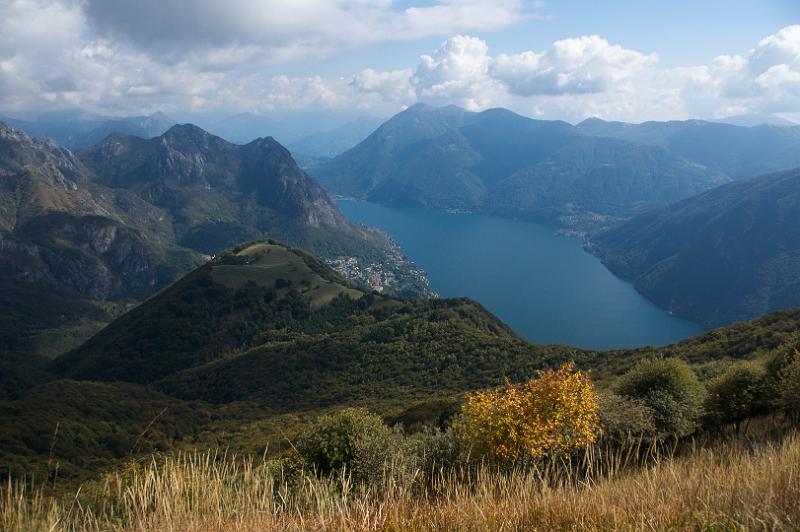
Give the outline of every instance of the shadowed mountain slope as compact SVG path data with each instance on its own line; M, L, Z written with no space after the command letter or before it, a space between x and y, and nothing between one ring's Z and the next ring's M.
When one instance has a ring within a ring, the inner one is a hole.
M712 326L748 319L778 309L800 305L800 170L797 169L738 181L662 209L638 217L615 229L592 239L592 249L614 273L632 280L638 290L661 306L681 315Z

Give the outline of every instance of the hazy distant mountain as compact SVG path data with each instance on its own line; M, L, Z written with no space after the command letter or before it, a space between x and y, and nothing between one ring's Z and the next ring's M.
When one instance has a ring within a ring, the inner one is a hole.
M23 120L6 117L0 117L1 121L32 136L42 136L51 138L60 144L74 150L85 148L98 142L113 131L138 136L144 138L151 138L162 134L175 123L171 118L160 112L145 116L115 117L96 115L78 110L61 111L44 113L33 120Z
M668 207L642 215L607 233L593 239L592 248L612 271L633 281L637 289L656 303L681 315L711 326L747 319L776 309L800 305L800 168L734 182Z
M357 196L369 196L372 191L388 179L401 165L406 150L415 144L421 144L439 137L449 130L462 124L469 113L457 107L433 108L421 104L417 104L391 118L355 147L315 170L311 173L325 186L334 193Z
M769 125L747 127L697 120L658 122L646 122L639 124L630 124L619 122L606 122L600 119L592 118L578 124L577 128L589 134L617 138L640 144L658 146L666 149L673 154L704 165L734 179L796 167L800 164L800 126L788 127Z
M638 146L609 139L583 137L574 140L542 161L519 170L501 182L491 194L487 203L488 210L505 215L517 215L534 214L547 219L568 216L580 217L589 212L624 218L657 205L665 205L694 195L729 181L725 176L696 163L673 156L663 149L649 146Z
M325 163L331 160L331 157L314 156L297 152L293 152L292 155L295 160L300 168L306 170Z
M288 142L287 146L293 154L300 154L317 157L334 157L353 147L370 135L384 120L376 117L362 117L331 130L316 133Z
M230 142L238 144L245 144L257 138L269 136L283 139L286 135L286 126L278 121L266 116L249 113L241 113L224 119L209 126L208 130L215 135L221 137Z
M641 146L627 141L591 136L565 122L533 120L500 108L473 114L457 107L434 108L418 104L388 120L363 142L329 162L312 169L312 174L332 192L387 203L415 205L433 208L478 210L508 215L554 219L591 213L625 216L652 205L661 205L687 197L726 181L726 177L701 165L670 154L662 148Z
M797 123L772 114L740 114L717 119L707 119L707 121L712 122L725 123L738 126L751 127L761 125L768 125L792 127L800 125Z
M137 136L143 138L151 138L162 134L176 123L164 114L159 112L152 115L119 119L108 119L93 129L82 135L72 146L76 149L80 149L93 145L102 140L108 135L112 133L122 133Z
M353 146L362 140L381 123L380 119L367 116L356 116L348 112L313 110L276 110L268 114L240 113L208 125L207 130L233 143L245 144L259 137L271 136L289 148L290 151L312 156L333 156Z

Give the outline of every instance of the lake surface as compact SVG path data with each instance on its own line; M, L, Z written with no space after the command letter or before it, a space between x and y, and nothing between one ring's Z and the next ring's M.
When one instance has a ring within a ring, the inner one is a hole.
M667 344L701 332L701 326L667 314L636 292L631 284L614 276L592 255L583 250L581 241L577 238L555 235L553 228L533 223L473 214L455 214L417 209L389 207L362 201L338 200L338 205L349 220L384 229L401 245L406 255L428 272L432 288L443 297L467 296L478 301L529 341L540 343L559 343L594 349L602 349Z

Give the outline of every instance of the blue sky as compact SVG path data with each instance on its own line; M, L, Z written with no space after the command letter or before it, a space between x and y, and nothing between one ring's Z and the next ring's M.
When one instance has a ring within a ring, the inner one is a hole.
M243 112L262 114L333 112L346 115L388 116L418 101L439 105L454 104L474 110L503 106L529 116L577 121L590 116L631 121L718 117L740 114L774 114L800 120L800 2L796 0L629 1L433 0L124 0L7 0L0 2L0 113L25 117L50 109L80 108L91 112L122 115L162 111L181 117L223 116Z

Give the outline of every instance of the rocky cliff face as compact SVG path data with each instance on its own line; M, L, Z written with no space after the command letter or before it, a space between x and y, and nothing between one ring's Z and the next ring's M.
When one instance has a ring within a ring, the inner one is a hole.
M313 181L299 168L286 149L270 137L257 139L246 145L231 144L195 126L186 124L173 127L162 136L147 140L120 134L111 135L101 143L80 153L81 161L92 171L94 182L113 189L129 191L155 206L166 210L171 218L176 240L182 245L203 253L213 254L242 240L271 237L305 247L326 258L347 255L382 255L390 248L387 240L381 235L350 224L331 201L323 189Z
M215 254L227 247L247 240L270 237L303 247L329 260L355 256L365 263L393 263L400 278L407 264L398 258L397 249L384 234L349 223L323 190L300 170L288 151L272 138L261 138L243 146L231 144L192 125L175 126L161 136L149 140L117 133L77 155L47 139L35 139L0 123L0 278L22 281L58 290L74 298L105 299L145 297L201 262L201 254Z
M165 264L165 256L184 256L183 268L198 263L198 257L169 247L171 229L162 223L165 213L127 192L110 190L92 183L91 173L75 155L49 140L28 138L25 134L0 124L0 216L0 277L48 288L74 297L96 299L143 297L169 282L179 267Z

